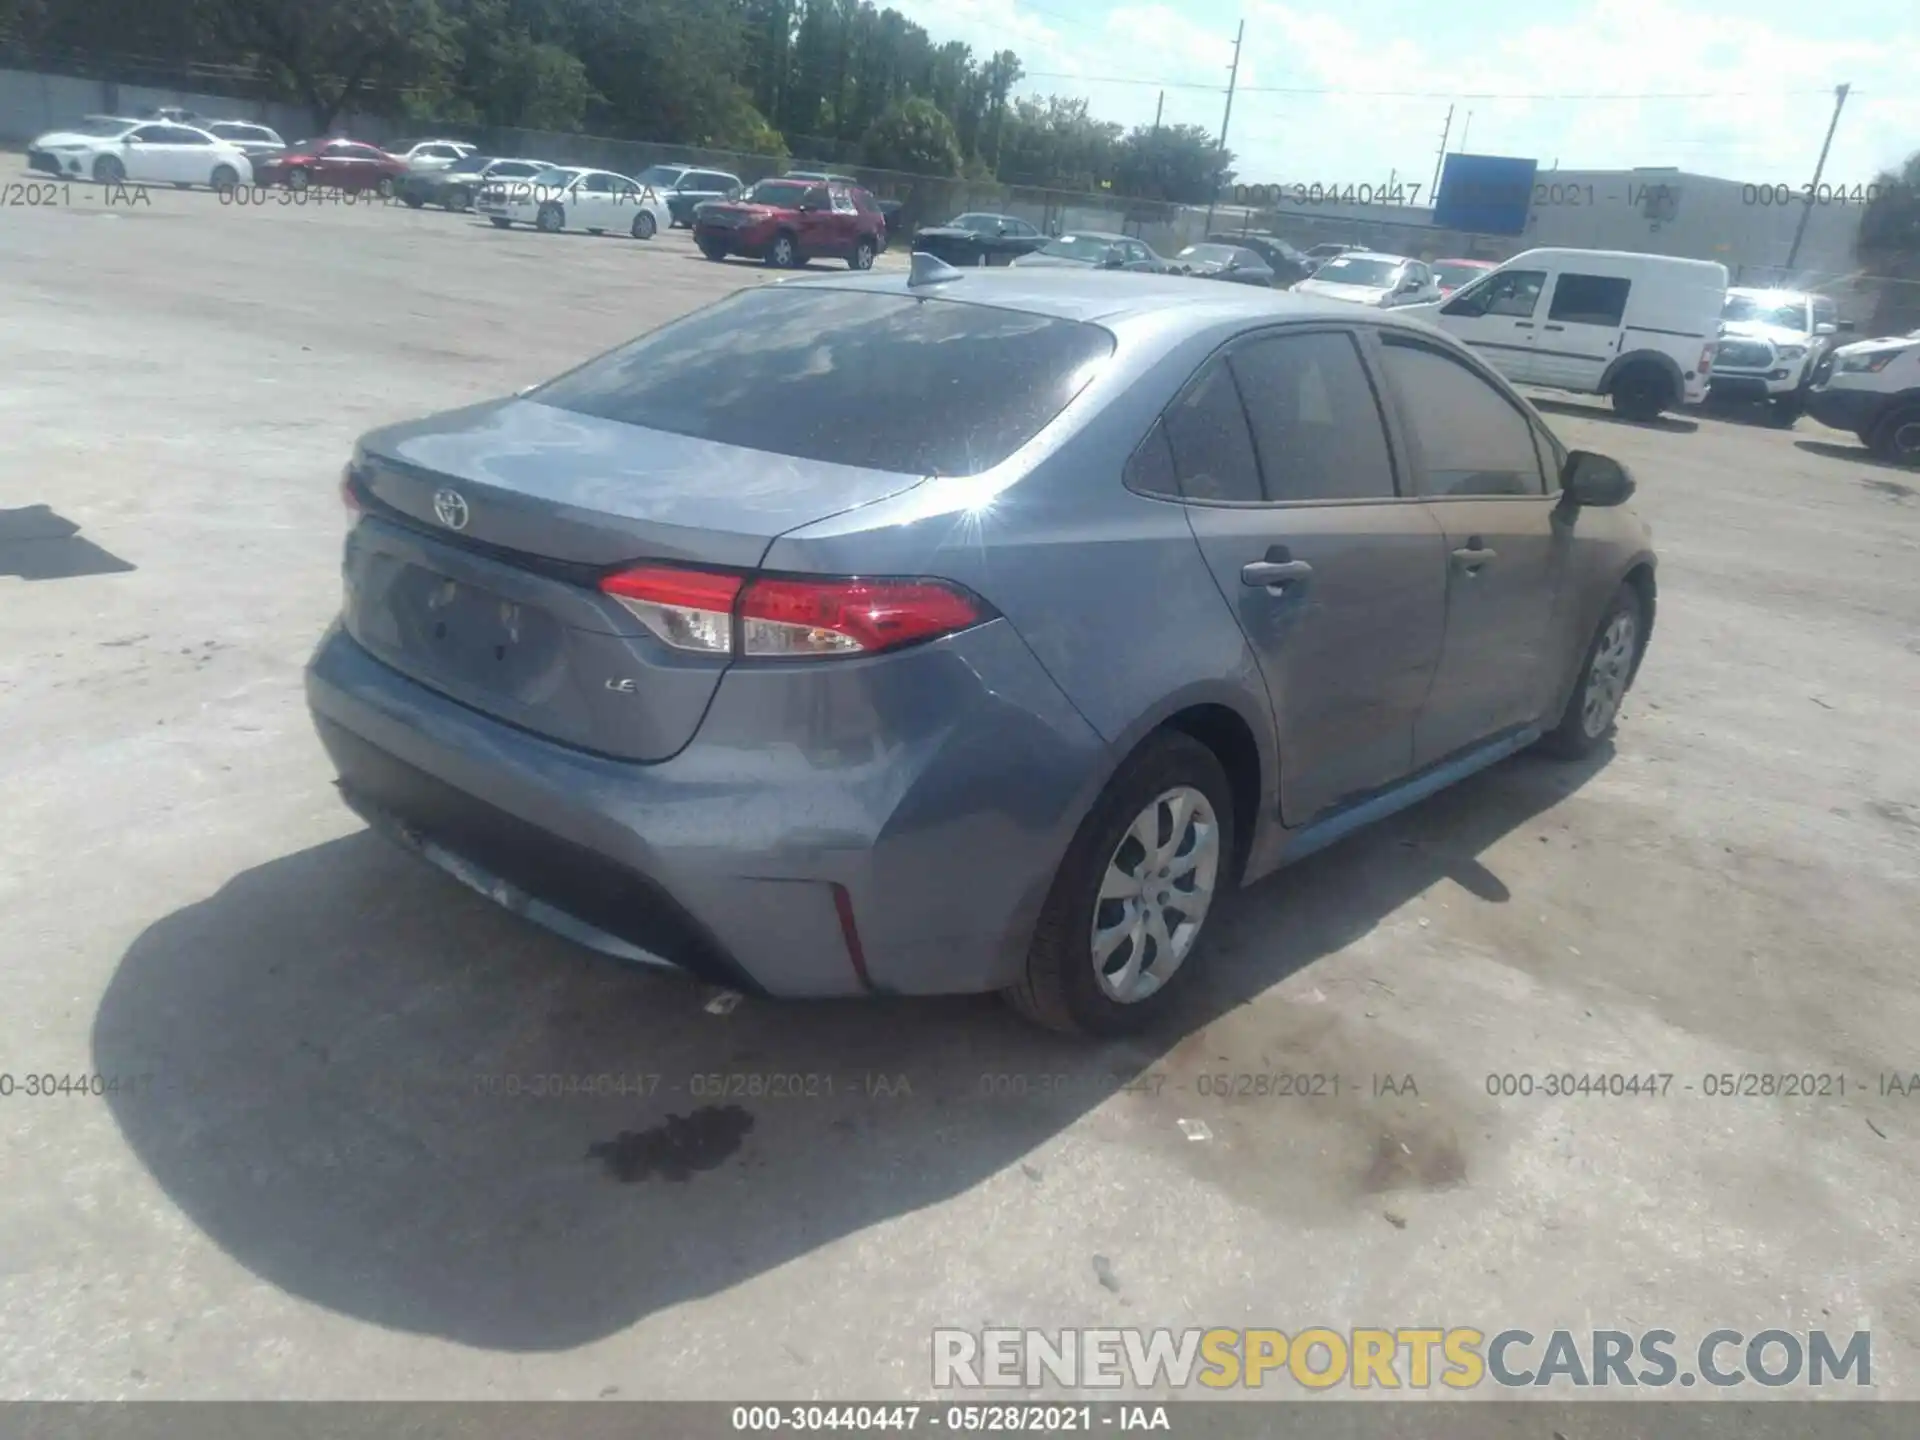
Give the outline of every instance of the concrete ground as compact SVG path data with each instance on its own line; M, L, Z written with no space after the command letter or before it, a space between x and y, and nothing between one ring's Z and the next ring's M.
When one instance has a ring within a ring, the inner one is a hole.
M1631 427L1594 405L1552 403L1561 436L1633 465L1662 556L1659 628L1613 754L1581 768L1521 756L1231 901L1206 983L1174 1030L1127 1045L1079 1046L1031 1030L994 1002L720 1005L690 981L622 968L530 928L368 835L337 801L302 704L299 666L337 606L338 468L363 429L522 387L766 272L700 260L680 233L651 242L498 233L466 217L357 206L248 209L169 191L131 208L93 193L0 216L0 1083L0 1396L62 1398L796 1397L925 1395L935 1325L1437 1325L1873 1331L1878 1391L1920 1387L1920 1242L1913 1217L1920 1102L1878 1094L1881 1073L1919 1071L1920 484L1807 421L1787 434L1716 416ZM1494 1098L1490 1073L1668 1072L1662 1097ZM1845 1076L1845 1098L1708 1098L1705 1076L1808 1071ZM1337 1098L1222 1098L1209 1077L1339 1074ZM713 1099L722 1073L828 1077L804 1097ZM636 1077L608 1094L511 1095L543 1075ZM36 1075L117 1081L113 1093L29 1094ZM1419 1093L1375 1097L1372 1076L1411 1077Z

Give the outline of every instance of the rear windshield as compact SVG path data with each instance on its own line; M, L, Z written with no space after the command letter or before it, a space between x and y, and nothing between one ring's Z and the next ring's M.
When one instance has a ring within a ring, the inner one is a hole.
M1109 331L1085 323L943 299L836 289L770 287L748 290L611 352L531 393L538 403L626 423L799 458L912 474L971 475L994 466L1034 437L1082 388L1114 347Z

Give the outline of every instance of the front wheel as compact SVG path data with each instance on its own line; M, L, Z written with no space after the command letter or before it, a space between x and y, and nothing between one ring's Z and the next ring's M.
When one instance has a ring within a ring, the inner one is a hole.
M1781 429L1791 429L1803 412L1802 398L1797 392L1770 399L1767 408L1767 416L1769 424Z
M1655 420L1673 403L1672 386L1667 376L1654 366L1647 364L1636 364L1630 366L1615 379L1611 391L1613 408L1625 418L1643 422Z
M876 252L875 245L871 239L863 237L857 241L853 251L848 260L849 269L856 271L866 271L872 268Z
M631 226L631 236L638 240L651 240L656 235L657 223L651 213L645 210L637 212Z
M216 191L227 196L238 187L238 172L233 166L222 164L215 167L210 177L210 185Z
M1920 466L1920 403L1909 403L1890 412L1874 429L1868 446L1879 459L1906 466Z
M383 199L389 199L394 195L395 183L393 176L382 176L374 187L377 195Z
M718 262L724 260L728 253L725 247L710 241L702 240L696 242L702 254L710 261Z
M494 227L502 229L507 229L511 227L512 221L508 217L493 216L489 219Z
M1040 917L1021 981L1004 993L1012 1007L1050 1029L1095 1036L1123 1034L1149 1024L1169 1006L1180 983L1194 972L1198 948L1216 894L1231 882L1235 819L1226 775L1214 752L1185 734L1169 731L1153 736L1121 766L1069 844Z
M799 263L797 246L792 236L780 233L766 250L765 263L769 268L793 268Z
M444 208L449 211L460 212L466 210L471 202L471 194L465 186L456 186L447 191L442 202Z
M287 182L288 188L294 191L304 191L308 189L310 184L310 175L305 169L295 168L288 173Z
M541 206L536 215L536 226L541 232L556 233L564 229L565 222L564 211L557 202L547 202Z
M1621 703L1636 670L1644 640L1646 619L1640 594L1631 584L1623 584L1610 604L1583 656L1581 671L1556 726L1539 741L1544 752L1562 759L1578 759L1592 752L1612 733Z
M112 156L101 156L93 165L93 177L96 182L108 185L118 185L126 180L126 171L121 161Z

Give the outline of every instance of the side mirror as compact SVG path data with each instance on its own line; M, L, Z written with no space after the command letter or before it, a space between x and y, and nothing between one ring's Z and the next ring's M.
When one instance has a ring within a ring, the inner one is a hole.
M144 143L141 136L135 134L129 134L124 139L123 144L132 145Z
M1562 504L1569 507L1614 507L1625 503L1635 493L1635 482L1624 466L1609 457L1595 453L1575 450L1569 453L1561 475Z

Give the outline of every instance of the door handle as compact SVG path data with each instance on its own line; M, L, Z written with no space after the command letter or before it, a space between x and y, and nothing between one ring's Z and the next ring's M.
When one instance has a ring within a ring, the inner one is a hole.
M1566 327L1561 324L1548 323L1543 328L1550 331L1564 331Z
M1296 560L1267 561L1246 564L1241 571L1242 584L1252 587L1264 587L1277 590L1295 581L1304 580L1311 576L1313 567L1307 562Z
M1533 322L1527 321L1515 321L1515 328L1534 328Z
M1476 574L1480 569L1497 558L1497 551L1484 546L1479 537L1473 537L1468 544L1451 552L1455 566L1470 575Z

